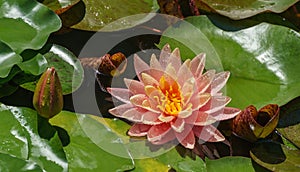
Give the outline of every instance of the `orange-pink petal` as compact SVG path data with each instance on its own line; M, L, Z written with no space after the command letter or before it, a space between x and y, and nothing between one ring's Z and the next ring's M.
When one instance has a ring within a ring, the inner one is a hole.
M195 137L193 133L192 127L189 125L185 125L183 131L179 133L177 132L175 132L175 135L180 144L181 144L185 147L191 149L193 149L195 144Z
M120 88L107 88L107 90L112 96L125 103L130 103L130 98L132 95L132 94L128 89Z
M185 122L184 119L178 118L172 121L171 122L171 126L175 132L179 132L179 133L183 131Z
M212 81L210 89L211 89L210 91L212 95L214 95L220 91L225 85L230 75L230 72L226 71L227 72L223 72L216 74L214 80Z
M218 111L214 113L210 114L211 116L219 121L225 120L233 118L238 115L241 111L240 109L236 108L228 107L224 107L224 108L219 111Z
M128 135L133 136L139 137L144 136L148 135L147 134L147 133L152 126L150 125L141 124L135 123L137 124L133 124L133 126L129 129L128 134Z
M193 130L196 137L198 137L201 141L206 142L206 141L211 142L215 142L224 141L225 139L225 138L214 126L210 125L206 126L194 126Z
M192 66L190 66L192 73L193 73L195 78L199 78L202 74L205 66L205 61L206 55L203 53L200 54L193 58L190 65Z
M140 80L141 80L141 76L140 74L144 71L149 70L149 65L142 60L139 56L135 54L134 57L134 65L135 71L139 79Z
M110 113L115 116L120 117L122 117L122 114L128 110L132 108L133 108L135 107L131 104L123 104L121 105L120 105L111 109L109 109L109 113Z
M141 82L136 80L128 79L125 78L124 81L126 86L130 91L133 94L143 94L145 93L144 88L144 84Z
M218 120L216 119L204 112L200 111L195 111L194 114L189 117L185 119L186 123L187 123L199 126L203 126L212 124Z
M172 131L170 124L168 123L164 123L157 125L153 125L149 130L147 136L147 137L150 142L155 142L160 141L171 129Z
M226 96L213 96L207 104L201 108L201 111L205 111L206 113L211 114L220 110L221 110L230 102L231 98Z
M198 92L202 93L206 92L209 87L210 89L210 84L211 84L214 78L215 74L215 70L210 70L208 71L198 78L196 80L198 91Z

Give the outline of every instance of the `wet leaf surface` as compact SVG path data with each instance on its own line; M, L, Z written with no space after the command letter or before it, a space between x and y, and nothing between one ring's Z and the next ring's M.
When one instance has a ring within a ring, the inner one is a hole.
M55 31L59 29L61 25L59 18L57 15L45 6L35 1L27 0L13 0L9 1L1 0L0 3L1 8L0 13L0 40L4 42L10 46L13 50L19 53L26 49L40 49L46 42L50 33Z
M250 154L252 158L255 162L268 169L272 171L299 171L300 169L300 151L298 150L292 150L284 145L281 145L277 143L273 142L260 142L262 143L258 143L251 151Z
M233 19L241 19L256 15L256 14L268 11L279 13L284 11L297 2L299 1L297 0L269 0L267 1L253 0L235 1L229 0L202 0L202 2L206 4L211 8L220 14L224 15ZM200 6L199 0L197 0L199 4ZM198 7L201 8L201 6Z
M66 161L65 153L64 152L61 143L56 133L51 139L48 140L41 138L38 133L37 119L38 115L33 109L9 106L0 103L1 125L0 124L1 131L0 144L0 149L1 153L9 154L10 155L23 160L28 160L33 162L39 165L43 170L50 171L67 171L68 165ZM14 160L12 161L7 161L8 164L13 163L20 160Z
M226 86L226 94L232 98L230 106L237 107L243 109L250 104L260 108L266 104L271 103L282 105L286 103L300 94L299 87L300 80L297 76L300 70L297 66L297 61L299 61L299 57L296 53L300 44L300 37L299 33L285 27L264 23L242 30L231 32L224 31L218 28L205 16L191 17L186 19L189 23L182 22L176 24L165 31L159 45L161 48L166 42L170 44L172 48L179 47L183 58L192 58L197 54L204 52L207 54L207 61L206 63L207 69L226 70L231 72L231 76Z
M48 63L47 62L47 67L55 67L62 85L63 95L71 93L79 88L83 80L83 69L80 63L80 62L74 54L65 48L61 46L55 44L50 47L49 52L45 53L44 56ZM24 84L21 85L22 87L27 89L31 91L35 91L36 81L32 82L28 82Z

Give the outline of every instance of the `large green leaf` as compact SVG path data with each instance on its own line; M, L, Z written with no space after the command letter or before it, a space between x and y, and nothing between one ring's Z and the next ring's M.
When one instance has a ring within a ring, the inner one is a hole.
M298 62L300 58L297 52L300 46L300 34L292 30L285 27L263 23L243 30L232 32L224 31L214 26L206 16L200 16L198 17L190 17L185 20L189 22L181 22L172 27L168 28L164 33L158 46L161 47L166 43L170 44L172 48L178 47L180 48L183 59L192 58L196 55L204 51L207 55L206 69L226 70L231 72L231 76L227 84L227 94L233 99L229 105L243 109L248 105L252 104L259 108L266 104L273 103L281 105L287 102L300 94L299 88L300 84L298 74L300 70L298 66Z
M206 159L206 167L208 172L217 172L226 170L226 172L233 172L238 171L249 172L253 172L255 171L252 165L251 160L250 158L242 157L226 157L216 160L212 160Z
M86 171L123 171L133 169L134 165L130 154L121 142L119 142L119 137L115 134L108 128L104 125L100 123L91 116L89 115L71 113L71 112L64 111L59 114L50 120L52 124L60 127L65 129L68 133L70 137L70 143L64 149L66 153L69 164L69 171L79 171L77 172ZM112 150L113 149L120 153L123 157L117 156L106 150ZM104 144L108 147L103 147Z
M4 153L25 160L29 160L39 165L43 170L50 171L66 171L68 167L66 160L65 154L62 148L61 143L56 133L50 140L43 139L39 136L38 131L37 121L38 114L33 109L9 106L0 103L0 113L1 117L0 124L1 131L0 144L0 153ZM11 165L16 161L7 161L7 163Z
M4 42L10 46L13 50L19 53L26 49L40 49L45 43L50 33L56 31L61 27L61 23L59 17L53 12L45 6L35 1L29 0L0 0L0 40Z
M121 1L117 0L104 1L88 0L83 0L86 7L86 11L85 16L81 22L73 26L73 28L84 30L99 31L101 28L101 31L112 31L119 30L131 27L146 21L150 19L154 15L146 13L154 12L159 9L156 0L125 0ZM109 25L106 28L102 28L107 25ZM115 22L112 24L109 23Z
M33 162L18 158L17 157L6 154L4 154L0 153L0 171L3 172L15 171L16 172L42 172L42 170L38 165Z
M299 171L300 169L300 151L298 150L292 150L284 145L281 145L277 143L271 142L263 142L265 143L260 143L253 148L250 153L251 156L254 161L260 165L272 171L282 172L287 171Z
M22 57L17 54L7 45L1 41L0 42L0 67L0 79L4 78L8 76L11 70L14 65L19 63L22 62Z
M202 0L200 1L204 3L217 12L221 14L229 17L233 19L240 19L250 17L262 12L270 11L278 13L280 13L284 11L297 2L299 1L297 0L267 0L263 1L259 0L245 0L241 1L225 0ZM201 4L199 4L198 7L201 8Z
M69 94L78 89L80 86L83 80L84 72L83 74L83 69L80 62L74 54L65 48L61 46L57 45L53 44L55 45L52 45L48 52L43 55L47 62L47 66L50 67L54 66L56 70L60 79L60 81L62 85L63 94ZM28 82L21 85L22 87L27 89L31 91L35 90L36 83L35 81L33 82ZM20 81L23 78L19 78ZM17 81L21 83L23 82L19 81Z

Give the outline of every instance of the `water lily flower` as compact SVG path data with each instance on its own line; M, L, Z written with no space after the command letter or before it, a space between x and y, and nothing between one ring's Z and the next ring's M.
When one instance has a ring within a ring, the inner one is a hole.
M209 70L204 73L205 58L205 54L199 54L191 60L189 59L182 64L179 50L177 47L172 53L169 45L167 43L163 48L158 60L153 54L149 65L142 60L136 55L134 57L134 63L135 71L139 80L124 79L127 88L107 88L112 96L125 103L109 110L110 113L117 117L124 118L133 122L133 126L128 130L128 135L133 136L146 136L149 142L160 145L176 139L180 144L189 149L193 149L197 138L201 141L215 142L224 141L224 137L218 129L213 125L218 121L225 120L235 117L241 110L235 108L225 107L230 101L230 97L222 95L221 89L224 87L229 77L230 72L224 72L218 73L214 70Z

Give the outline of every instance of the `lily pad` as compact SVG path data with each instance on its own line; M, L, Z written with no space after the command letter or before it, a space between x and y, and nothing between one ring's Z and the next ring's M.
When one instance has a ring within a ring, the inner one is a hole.
M46 42L51 32L57 31L61 27L61 23L59 17L47 7L35 1L29 0L9 0L11 1L4 0L0 0L0 40L4 42L12 48L15 52L20 53L26 49L40 49Z
M150 19L154 15L149 13L158 11L158 6L156 0L125 0L121 1L117 0L104 1L88 0L83 0L86 7L86 11L85 16L82 21L72 27L72 28L84 30L95 31L114 31L129 28L144 22ZM109 24L111 26L104 28L103 27ZM110 24L112 22L115 24Z
M241 1L223 0L202 0L200 1L206 4L215 11L225 16L229 17L233 19L241 19L256 15L256 14L268 11L271 11L276 13L280 13L284 11L297 2L299 1L297 0L267 0L263 1L259 0L245 0ZM199 3L198 7L201 8L201 3Z
M22 159L6 154L4 154L0 153L0 171L8 172L9 171L27 172L42 172L42 169L38 165L33 162Z
M79 88L83 80L83 69L80 62L74 54L65 48L61 46L57 45L54 44L47 53L43 55L45 59L46 59L48 63L47 64L48 67L55 67L62 85L63 94L65 95L71 93ZM35 81L33 82L28 82L21 85L22 87L31 91L35 90L36 83Z
M0 50L1 48L0 55L0 67L1 65L0 72L0 79L4 78L8 76L11 70L14 65L19 63L22 62L22 57L14 52L10 47L1 41L0 42Z
M233 98L229 106L237 107L243 110L247 105L252 104L259 108L270 103L281 105L300 95L300 79L298 76L300 69L297 64L300 58L297 52L300 45L300 34L293 30L285 27L264 23L245 29L233 32L224 31L218 28L205 16L189 17L184 21L180 22L169 28L164 32L158 47L161 47L167 43L173 48L178 47L180 48L183 59L192 58L196 55L203 52L207 54L206 69L226 70L231 72L231 76L226 86L227 95Z
M250 154L253 160L260 165L272 171L299 171L300 169L300 151L298 150L292 150L285 146L286 145L281 145L277 143L271 142L264 142L257 145L251 150Z
M0 152L25 160L31 161L39 165L43 170L48 171L67 171L68 165L66 161L65 154L62 148L61 143L56 133L50 140L46 140L40 137L38 133L37 120L38 114L34 110L27 108L22 108L3 105L5 104L0 104L1 125L0 126L1 130L0 145ZM8 161L7 163L12 163L13 162Z
M207 171L211 172L215 172L224 171L226 168L226 172L233 172L238 171L249 172L253 172L255 171L252 165L251 158L241 157L235 156L237 157L224 157L220 159L216 160L211 160L207 158L206 157L205 163L206 161L206 167Z
M70 143L64 149L66 153L69 164L69 170L74 172L77 171L79 172L84 171L124 171L133 169L134 165L129 152L124 147L121 142L118 142L118 138L111 130L100 123L93 119L91 115L77 114L71 112L63 111L51 119L50 122L53 125L59 126L67 131L70 137ZM116 149L116 151L120 151L122 155L126 156L126 158L114 155L110 153L106 150L99 146L97 146L102 143L102 144L106 144L108 149ZM93 138L89 137L89 136L93 135Z

